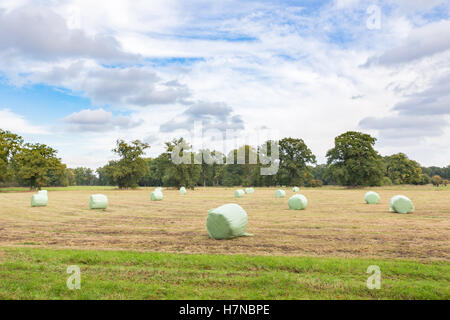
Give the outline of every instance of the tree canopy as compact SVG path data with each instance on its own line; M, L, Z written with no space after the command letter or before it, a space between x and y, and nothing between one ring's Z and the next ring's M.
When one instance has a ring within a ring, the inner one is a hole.
M328 166L327 175L339 184L353 187L358 186L379 185L384 175L384 166L382 158L373 147L377 139L367 134L359 132L349 131L335 138L335 147L327 152Z
M122 189L134 188L138 186L138 182L145 176L149 169L145 160L143 157L146 149L150 148L149 145L138 140L128 143L123 140L116 140L116 146L112 151L121 158L115 161L111 161L99 171L106 176L105 177L109 184L114 184L118 186Z
M281 186L302 186L319 187L325 184L338 184L352 187L370 185L411 184L422 184L447 185L450 177L450 165L444 168L434 167L422 167L403 153L399 153L382 158L374 148L376 139L367 134L350 131L335 138L335 147L327 152L327 164L316 165L316 157L301 138L285 138L277 142L269 141L255 148L249 145L243 145L231 151L226 155L219 151L206 149L195 151L189 143L182 138L166 142L165 152L154 158L145 158L145 152L151 146L138 140L128 142L118 139L112 152L116 155L116 160L110 161L104 166L95 170L85 167L67 168L57 156L57 151L47 145L24 143L23 138L13 133L0 129L0 185L21 185L36 188L47 186L91 185L111 185L126 189L141 186L157 186L193 188L197 186L253 186L258 187ZM273 175L264 175L263 170L276 168ZM279 151L271 150L278 145Z
M313 179L312 171L308 165L316 163L316 158L315 156L302 139L286 138L279 141L280 153L280 169L278 174L280 183L283 185L299 185L304 186L311 182Z
M11 162L14 156L23 144L23 139L19 136L8 131L3 131L5 130L0 129L0 182L7 182L13 175L11 168L12 163Z
M423 179L422 174L422 170L419 164L415 161L411 160L403 153L399 153L390 156L384 157L384 161L386 169L386 176L391 180L393 184L421 184Z
M54 180L59 180L63 178L66 167L56 155L57 151L54 149L43 144L30 144L28 143L19 148L13 159L15 169L15 173L19 181L21 181L30 187L30 189L39 188L49 184L52 176Z

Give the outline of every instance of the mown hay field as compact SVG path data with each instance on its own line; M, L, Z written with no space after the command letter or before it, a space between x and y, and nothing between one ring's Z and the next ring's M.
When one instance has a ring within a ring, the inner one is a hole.
M49 206L41 208L30 208L31 192L0 192L0 247L17 247L104 250L128 250L144 252L159 252L205 254L239 254L265 256L288 256L399 259L422 261L450 261L450 188L434 188L430 186L401 186L370 189L380 193L381 201L379 205L365 205L364 195L369 189L326 188L320 189L301 189L300 193L305 195L309 202L307 211L289 211L288 198L294 194L290 188L286 188L287 198L275 199L275 188L256 188L254 193L239 199L234 198L234 188L199 188L182 197L177 190L164 190L164 202L150 202L150 188L126 191L114 190L91 190L49 191ZM248 232L255 236L223 241L209 239L205 226L208 210L226 203L239 203L249 214ZM396 194L404 194L414 202L416 210L413 214L403 215L389 212L389 199ZM109 197L109 208L105 211L89 211L89 198L92 193L103 193Z

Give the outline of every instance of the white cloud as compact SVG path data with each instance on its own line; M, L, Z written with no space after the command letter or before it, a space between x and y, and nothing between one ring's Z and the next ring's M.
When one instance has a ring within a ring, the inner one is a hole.
M15 133L22 134L38 134L40 135L49 134L49 132L46 128L34 125L30 123L24 117L20 115L15 113L9 109L0 109L0 128L11 131Z
M445 51L450 50L450 20L444 20L438 22L429 24L420 28L413 29L407 38L398 46L388 50L380 56L369 59L367 64L378 64L388 66L397 64L406 63L419 59L432 56Z
M134 128L142 124L142 120L134 120L129 116L113 116L113 114L102 109L95 110L85 109L72 114L63 119L68 124L71 131L89 132L102 132L117 129L127 129Z
M87 57L107 61L136 61L138 56L123 52L117 40L113 36L99 34L92 37L86 35L81 29L69 29L65 19L46 7L30 6L24 6L8 12L0 9L0 50L15 51L19 52L24 56L36 59L51 60L62 58L77 57Z
M280 136L302 137L322 162L336 135L348 130L367 130L381 138L376 146L385 152L398 151L419 155L424 164L447 165L450 151L442 150L440 141L448 136L448 123L444 120L427 123L434 129L422 130L423 121L406 112L416 110L429 117L432 110L445 114L446 106L445 94L436 93L434 102L428 101L427 108L416 102L431 96L427 89L438 88L435 84L450 67L448 57L448 21L423 15L437 5L446 5L441 1L414 1L415 7L408 1L378 1L383 10L382 29L366 30L366 9L373 1L336 1L311 10L274 2L198 1L115 1L106 7L100 3L81 0L53 1L49 21L61 26L68 20L71 27L62 28L64 40L54 43L61 35L55 35L38 44L29 35L37 34L36 40L42 38L44 25L34 30L27 24L23 41L14 45L4 41L4 51L0 53L0 68L13 83L30 85L42 83L69 89L71 93L89 98L94 106L66 117L65 126L72 131L64 138L71 142L69 147L60 139L55 141L74 163L82 164L84 156L87 164L94 166L100 161L98 154L104 152L104 162L110 155L111 144L118 138L147 139L159 144L173 137L166 124L172 124L172 129L189 128L195 119L206 119L221 127L238 124L245 134L263 126L280 131ZM103 65L106 58L122 54L144 57L138 65L127 64ZM83 51L72 46L71 36L77 27L91 50ZM407 132L411 139L392 140L399 124L413 125ZM109 53L95 49L101 41L109 41ZM10 1L2 17L10 17L16 6ZM198 108L198 101L208 101L209 108ZM367 68L360 68L370 57L374 62ZM200 58L189 64L183 64L182 59ZM57 53L60 60L43 59ZM160 145L152 148L151 153L162 151ZM181 58L179 63L169 62L174 58ZM93 145L101 149L98 153L91 149ZM420 148L428 153L420 156ZM71 150L75 144L79 152ZM426 97L417 94L428 92Z

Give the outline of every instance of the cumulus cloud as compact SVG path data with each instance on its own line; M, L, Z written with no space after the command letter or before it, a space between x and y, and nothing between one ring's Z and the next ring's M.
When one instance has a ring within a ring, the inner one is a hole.
M449 124L444 115L450 115L450 74L446 74L433 80L428 89L415 93L407 95L405 100L395 105L392 109L397 114L390 116L377 118L373 117L367 117L360 121L359 126L365 129L378 130L381 136L388 139L399 139L414 138L418 140L425 137L437 137L442 135Z
M79 29L69 29L64 18L54 12L46 7L24 6L8 12L4 10L0 10L0 50L4 50L11 51L24 56L36 59L45 60L50 60L62 58L67 58L80 57L97 59L105 61L137 61L138 56L124 52L119 43L115 38L109 35L98 35L91 37Z
M394 110L399 111L400 114L421 116L426 115L443 115L450 114L450 74L446 74L433 80L429 88L420 92L408 95L407 100L395 105Z
M234 115L231 107L224 103L218 102L207 102L201 101L192 105L184 112L170 121L163 124L159 127L161 132L171 132L180 129L190 130L196 121L202 123L204 129L216 129L222 131L229 129L236 130L243 130L245 126L242 117L239 115Z
M68 137L65 143L69 145L63 152L73 152L79 164L93 160L79 158L87 146L94 146L92 159L98 160L97 145L109 146L118 137L167 141L173 130L192 128L193 122L201 120L205 127L223 129L231 128L246 129L266 126L279 129L281 136L295 136L303 138L322 161L335 136L347 130L358 129L358 121L363 129L379 131L381 137L377 149L401 141L401 151L417 150L416 156L426 164L446 164L450 153L441 145L449 133L447 105L447 88L431 80L449 68L450 51L447 47L447 19L448 1L430 0L369 1L335 0L321 3L258 1L240 2L233 0L220 3L202 0L187 3L180 1L117 1L106 7L98 3L71 0L46 2L54 12L43 8L31 14L48 17L43 25L32 30L35 18L25 19L18 32L10 26L18 24L11 13L26 12L13 1L1 2L0 6L8 9L0 14L4 26L7 18L8 26L0 30L0 68L8 83L15 74L18 83L51 85L75 96L90 98L92 112L104 108L97 116L83 114L70 116L64 122ZM367 6L377 4L382 10L382 27L378 30L366 30ZM81 18L68 28L65 24L72 8L79 10ZM145 57L136 64L108 62L113 61L129 61L127 51ZM369 59L373 65L380 64L383 68L359 68ZM100 133L87 135L77 134L74 130ZM73 47L73 39L80 39L82 45ZM110 110L127 111L126 115L118 115ZM428 137L423 145L416 144L423 137ZM59 143L64 138L59 134L54 140ZM145 125L132 127L143 120ZM79 108L87 108L84 100ZM442 160L435 161L438 152Z
M380 133L380 137L388 140L405 139L410 139L418 141L425 137L440 136L444 131L444 127L448 125L447 121L439 117L427 116L429 117L404 116L394 115L396 116L379 118L372 117L368 117L360 121L360 126L365 129L374 130L378 130Z
M110 112L100 109L95 110L85 109L79 112L75 112L62 120L68 124L71 131L86 132L102 132L117 129L127 129L134 128L142 124L142 121L135 121L129 116L115 116Z
M49 134L48 130L40 126L37 126L30 123L23 116L13 112L9 109L0 109L0 128L11 131L15 133L24 134Z
M29 77L33 82L41 82L50 83L56 85L63 85L75 92L82 92L85 96L89 98L97 105L103 105L108 104L120 107L125 106L133 106L144 107L157 104L184 103L190 95L189 89L184 85L175 80L167 81L162 80L154 71L148 68L144 67L108 68L96 65L90 65L83 62L76 62L66 67L56 66L48 71L36 72Z
M445 20L428 24L420 28L413 29L408 37L398 46L388 50L381 55L369 58L365 66L376 65L390 66L398 64L406 63L446 51L450 49L450 20Z

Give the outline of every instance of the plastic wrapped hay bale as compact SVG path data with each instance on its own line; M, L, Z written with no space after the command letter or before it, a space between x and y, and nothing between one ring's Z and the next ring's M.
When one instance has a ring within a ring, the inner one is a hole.
M236 190L235 193L235 197L237 198L241 198L245 196L245 194L244 190L240 189L238 190Z
M365 200L367 204L378 204L380 201L380 197L378 193L371 191L370 191L365 194Z
M299 192L300 191L299 187L294 187L293 190L293 192Z
M242 236L252 236L245 232L248 224L248 215L242 207L236 204L227 204L209 211L206 225L208 233L210 237L217 240L230 239Z
M162 191L155 190L155 191L151 193L151 200L154 201L162 201L163 199L163 195Z
M38 194L43 195L47 197L48 197L48 191L46 190L42 190L38 191Z
M308 202L307 198L303 195L299 194L293 196L289 199L288 204L291 210L303 210L307 208Z
M90 200L90 209L107 209L108 205L108 199L106 195L100 194L94 194L96 195L91 195Z
M181 187L180 190L180 195L184 195L188 192L187 191L185 187Z
M48 202L48 198L46 195L42 194L36 194L32 196L31 201L31 206L34 207L42 207L47 206Z
M275 193L275 197L278 198L285 198L286 194L287 193L283 190L277 190Z
M246 188L245 191L246 194L251 194L255 192L254 188Z
M415 209L413 204L411 200L407 197L402 195L399 195L392 197L390 201L390 211L393 212L405 214L414 212Z

